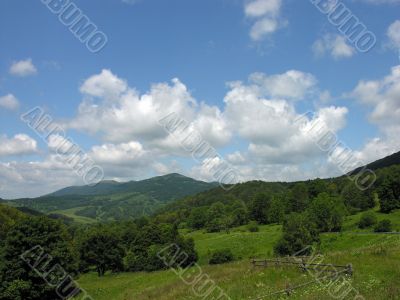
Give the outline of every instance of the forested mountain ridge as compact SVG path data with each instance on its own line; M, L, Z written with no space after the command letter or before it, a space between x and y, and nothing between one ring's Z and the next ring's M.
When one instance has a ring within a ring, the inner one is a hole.
M13 206L30 208L44 213L63 214L67 216L83 222L106 221L121 220L141 217L150 215L165 204L189 195L192 195L215 187L217 183L209 183L192 179L179 174L174 173L163 176L159 176L144 180L121 183L114 181L104 181L95 186L68 187L48 195L36 198L16 199L5 203Z
M332 209L340 207L341 215L352 214L379 206L382 212L389 212L400 207L400 164L398 160L400 152L367 165L366 168L373 167L377 176L376 182L368 189L364 191L359 189L355 183L350 177L342 176L335 178L310 180L290 183L254 181L237 184L227 191L219 187L173 202L161 208L156 215L156 219L160 222L180 223L182 227L188 227L194 229L206 228L210 232L218 231L228 228L246 224L250 221L255 221L262 224L279 223L283 222L286 216L292 213L301 213L309 209L318 197L323 194L321 202L330 203Z

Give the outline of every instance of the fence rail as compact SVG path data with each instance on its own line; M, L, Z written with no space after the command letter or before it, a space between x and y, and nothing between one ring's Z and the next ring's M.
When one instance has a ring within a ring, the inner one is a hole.
M313 280L311 281L294 286L287 284L286 288L282 290L266 295L252 299L255 300L259 300L267 298L270 299L273 295L285 294L289 296L297 289L313 284L321 280L326 279L332 279L336 278L342 274L352 276L353 274L353 269L352 264L344 265L325 264L321 264L309 262L312 258L307 256L299 256L295 257L287 257L272 259L258 259L252 258L251 261L253 267L262 267L266 268L268 267L291 266L295 266L300 268L304 272L311 270L320 274L323 273L328 273L328 275L318 276Z
M322 272L336 273L340 270L349 275L353 275L353 269L351 264L345 265L323 264L307 262L311 257L284 257L286 258L266 259L251 259L251 264L252 262L253 267L262 267L267 268L267 267L290 266L290 265L299 267L302 271L311 270Z

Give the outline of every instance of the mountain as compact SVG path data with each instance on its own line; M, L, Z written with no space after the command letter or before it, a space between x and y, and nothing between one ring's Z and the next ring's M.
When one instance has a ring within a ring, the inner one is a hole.
M385 157L381 159L375 161L363 167L360 167L349 173L354 174L358 172L364 168L366 168L374 171L380 169L392 166L392 165L396 165L400 164L400 151Z
M298 199L302 192L308 196L306 198L312 199L322 192L329 192L335 195L340 195L347 189L357 189L356 185L347 176L343 175L336 178L318 179L287 183L283 182L275 182L251 181L237 184L227 191L219 187L186 197L163 206L156 214L159 221L176 222L186 222L192 216L191 213L195 209L207 211L209 207L216 203L225 206L225 211L230 209L230 207L239 201L249 210L255 197L260 194L267 195L279 200L286 208ZM365 192L366 198L368 193L372 194L378 190L383 178L386 173L400 171L400 152L396 153L371 163L365 167L375 171L377 178L375 183L369 190ZM363 168L359 168L350 173L354 173ZM356 190L355 195L358 195Z
M52 197L69 196L76 196L103 195L121 193L129 193L134 192L149 196L162 202L177 199L209 189L216 186L216 183L209 183L195 180L177 173L173 173L167 175L154 177L149 179L138 181L132 181L124 183L113 181L103 181L94 186L80 186L68 187L47 195Z
M218 183L209 183L195 180L191 178L175 173L163 176L159 176L144 180L121 183L114 181L104 181L94 186L77 186L65 188L48 195L37 198L29 199L31 198L13 200L6 202L12 206L29 208L43 213L63 215L74 218L77 221L88 223L98 221L104 221L121 220L140 217L150 215L166 204L178 199L204 191L215 187Z
M93 186L77 186L67 187L59 190L48 195L46 196L52 196L57 197L71 195L81 195L79 196L93 195L108 194L119 191L117 189L118 185L119 186L123 184L116 181L109 180L111 181L102 181L97 184Z

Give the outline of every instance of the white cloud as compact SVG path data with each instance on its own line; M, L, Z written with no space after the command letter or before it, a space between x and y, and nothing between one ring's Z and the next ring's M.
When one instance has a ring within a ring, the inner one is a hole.
M18 99L12 94L7 94L7 95L0 97L0 107L2 107L9 110L16 110L19 108L20 104Z
M284 22L281 22L280 17L280 13L282 4L282 0L253 0L245 2L244 10L246 17L250 18L254 22L250 31L250 37L255 41L259 41L271 34L275 32Z
M398 137L400 136L400 97L400 66L396 66L391 69L391 73L380 80L360 81L350 95L363 104L372 108L369 118L370 123L377 125L383 136L379 138L375 138L367 142L363 149L358 152L359 157L363 158L368 162L400 150L400 141Z
M111 100L119 97L124 92L127 90L127 84L124 80L120 79L113 74L112 74L110 70L104 70L99 74L93 75L84 82L80 89L81 92L90 96L94 96L102 98L111 99Z
M247 158L260 164L269 165L273 164L304 163L322 155L322 152L311 138L310 134L301 131L297 121L301 117L296 111L293 100L303 99L307 95L318 98L318 94L315 90L316 79L312 75L296 71L290 71L283 74L269 76L262 74L250 75L250 83L236 82L231 84L231 89L225 97L225 114L231 126L239 136L249 142ZM327 126L331 131L336 133L345 126L345 120L348 110L343 107L332 107L323 107L317 111L317 118ZM287 83L287 90L283 89Z
M335 59L348 58L353 56L356 52L354 48L348 44L343 36L339 35L334 35L328 34L314 42L312 49L315 56L319 57L323 56L328 53Z
M37 74L37 70L33 63L31 59L27 59L25 60L17 61L12 64L9 71L12 75L20 77L24 77Z
M221 145L229 141L230 134L227 130L223 117L218 108L203 104L199 105L191 95L186 86L177 79L173 79L171 84L163 83L154 84L148 92L141 95L133 88L128 87L126 81L120 79L109 71L102 70L101 74L90 77L81 87L81 91L87 95L99 97L100 102L96 102L92 99L86 99L80 104L77 116L66 125L71 128L85 131L92 134L100 133L105 141L117 143L124 142L131 140L145 142L158 149L171 151L174 147L177 151L182 147L158 124L160 120L171 113L175 113L181 118L194 125L203 137L212 144ZM111 97L114 101L107 101Z
M125 81L106 69L84 81L80 89L83 95L83 99L76 116L70 120L65 121L65 129L73 129L84 132L101 139L101 143L90 148L86 154L104 169L105 179L132 180L170 172L182 172L198 179L209 180L216 180L210 166L217 166L223 163L220 157L210 158L200 165L189 158L191 154L182 149L182 145L159 124L159 120L173 112L179 117L188 122L188 132L198 132L204 140L217 149L240 144L242 151L234 151L226 156L226 161L239 171L239 177L243 180L255 179L274 180L296 180L311 177L332 175L334 170L320 167L315 162L326 163L327 157L317 146L310 135L300 130L298 122L300 115L296 109L297 101L319 99L325 95L327 91L321 93L317 86L317 79L311 74L295 70L290 70L281 74L269 74L257 73L250 75L248 82L231 82L221 107L211 106L194 99L187 87L178 79L173 79L171 83L159 83L152 85L147 92L140 94ZM49 154L43 161L29 162L13 162L0 164L0 183L5 189L4 195L11 195L16 183L9 181L14 180L20 188L32 195L47 193L57 188L73 184L83 184L82 179L67 165L63 164L62 157L73 144L58 134L49 137ZM346 125L347 108L330 106L318 108L316 117L325 123L336 133ZM46 186L38 187L38 182L46 182ZM314 168L308 169L303 166L311 164ZM189 166L181 160L189 159ZM64 176L66 181L58 180ZM235 144L229 144L233 138Z
M0 156L12 156L17 155L32 154L38 151L37 142L26 134L16 134L13 138L9 138L6 136L0 136Z
M389 39L390 43L390 46L396 49L400 49L400 20L397 20L391 24L388 28L387 31L387 35Z

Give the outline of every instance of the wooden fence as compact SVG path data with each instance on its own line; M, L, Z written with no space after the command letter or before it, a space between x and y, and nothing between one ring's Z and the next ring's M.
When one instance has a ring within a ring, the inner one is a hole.
M310 257L302 256L304 257L285 257L273 259L252 259L251 262L254 267L263 267L265 268L269 267L290 266L295 266L304 271L311 270L316 272L337 273L339 272L347 274L351 276L353 273L353 269L351 264L346 265L342 265L326 264L309 262Z

